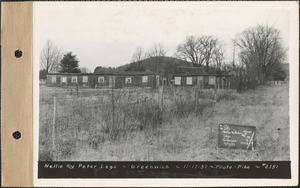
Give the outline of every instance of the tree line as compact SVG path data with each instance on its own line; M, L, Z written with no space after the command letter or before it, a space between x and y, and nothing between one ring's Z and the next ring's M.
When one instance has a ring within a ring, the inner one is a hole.
M190 62L197 67L202 66L206 66L208 72L209 65L218 66L222 66L224 59L224 46L222 41L216 37L210 36L187 36L184 42L178 45L174 57L182 60ZM141 61L148 58L154 58L161 59L158 57L164 57L167 51L161 43L156 43L146 51L140 46L138 46L133 54L131 61L133 63ZM158 64L159 66L159 61Z
M58 73L56 72L63 73L88 73L90 72L87 68L83 67L79 67L79 61L76 56L77 55L73 55L73 52L67 52L63 54L63 50L54 45L55 44L51 41L49 39L41 52L40 57L40 79L46 79L46 75L49 73Z
M279 30L269 26L260 26L250 28L246 30L239 34L236 40L236 43L240 50L239 54L239 58L242 64L246 69L246 74L251 76L264 83L270 80L283 80L286 76L280 65L286 61L286 52L287 50L283 48L282 41Z
M281 65L286 61L286 55L287 49L284 49L280 31L272 26L266 25L258 25L246 29L235 37L232 41L234 51L232 61L225 58L226 49L223 41L217 37L208 35L194 36L186 36L182 43L178 44L175 52L173 56L178 59L189 62L196 67L205 67L207 72L210 73L210 70L217 70L223 73L233 73L238 81L237 85L244 85L243 82L254 83L254 85L263 84L271 80L284 80L287 76ZM86 68L78 68L79 60L70 51L64 54L49 40L42 51L40 60L42 69L46 74L50 72L59 72L63 73L68 72L72 73L87 72ZM161 43L155 43L148 50L144 50L142 46L136 47L132 57L130 66L126 67L125 71L146 71L137 63L151 57L153 69L160 73L163 62L161 62L168 52ZM237 58L235 60L235 54L237 54ZM238 87L241 91L243 89Z
M234 72L233 73L237 79L238 90L243 90L242 85L246 84L242 82L251 83L255 88L255 85L264 84L271 80L284 80L287 75L283 68L282 64L286 62L286 55L287 49L284 49L280 31L272 26L266 25L256 25L258 26L247 28L236 36L232 41L232 45L234 50L232 62L225 59L225 55L226 49L223 41L217 37L208 35L194 36L187 36L182 43L177 46L175 54L173 56L179 59L190 62L196 67L206 67L206 71L210 74L210 70L217 70L224 73ZM167 53L162 44L155 44L150 49L145 52L141 46L137 47L132 57L132 62L134 63L150 57L156 57L163 56ZM138 68L136 67L129 67L130 71ZM235 54L237 54L237 58L235 60ZM159 65L159 61L155 63Z

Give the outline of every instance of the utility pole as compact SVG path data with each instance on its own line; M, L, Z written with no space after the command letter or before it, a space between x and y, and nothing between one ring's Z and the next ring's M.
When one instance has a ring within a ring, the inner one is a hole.
M234 40L233 43L233 48L234 46L233 51L233 69L235 69L235 50L236 44L236 40Z

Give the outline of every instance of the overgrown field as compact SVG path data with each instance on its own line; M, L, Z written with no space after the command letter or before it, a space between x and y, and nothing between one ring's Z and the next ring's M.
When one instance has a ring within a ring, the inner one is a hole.
M232 90L215 91L208 90L197 92L197 88L164 88L162 103L158 88L105 89L58 88L40 87L40 122L39 157L41 161L49 160L90 161L108 160L113 161L171 161L225 161L248 160L252 161L259 160L289 160L289 103L288 85L266 86L240 94ZM257 126L257 145L254 151L221 149L217 147L217 130L220 123L248 125Z

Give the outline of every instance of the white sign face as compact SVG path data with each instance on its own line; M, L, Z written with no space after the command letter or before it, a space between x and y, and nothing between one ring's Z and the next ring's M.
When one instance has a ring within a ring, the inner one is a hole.
M143 76L142 78L142 82L145 83L149 82L148 81L148 76Z
M132 81L131 77L127 77L125 80L126 85L127 84L130 84Z
M61 83L67 83L67 77L62 77L61 79Z
M175 85L180 85L181 83L181 77L175 77Z
M215 85L215 78L217 77L213 76L209 76L209 85Z
M56 76L52 76L52 83L56 83Z
M98 83L104 83L104 77L98 77Z
M73 76L71 79L72 84L73 83L77 83L77 76Z
M87 83L88 81L88 76L83 76L83 83Z
M191 77L187 77L186 84L188 85L192 85L192 82L193 78Z

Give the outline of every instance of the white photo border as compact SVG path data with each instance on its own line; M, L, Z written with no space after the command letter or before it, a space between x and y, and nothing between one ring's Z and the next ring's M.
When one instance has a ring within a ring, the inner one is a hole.
M34 186L43 187L101 187L197 187L201 186L208 187L218 187L222 186L226 187L231 186L294 186L298 185L299 151L299 64L299 4L295 1L281 2L283 1L253 2L245 1L231 2L172 2L123 2L118 2L33 2L33 85L34 89L33 94L34 117L33 115L34 125L34 143L33 141L34 155L33 161L34 167ZM267 7L267 9L284 9L290 11L289 49L290 71L290 85L289 89L290 101L290 147L291 169L292 179L217 179L211 178L207 179L203 178L183 179L156 179L152 178L142 179L37 179L38 155L38 144L39 132L38 130L39 118L39 60L40 48L38 40L40 35L37 23L35 19L35 11L40 3L54 3L58 6L69 4L71 7L73 3L84 5L86 3L111 3L130 4L137 5L141 3L147 4L147 6L162 6L168 4L175 4L178 6L186 6L186 4L197 4L199 3L206 8L215 9L262 9Z

